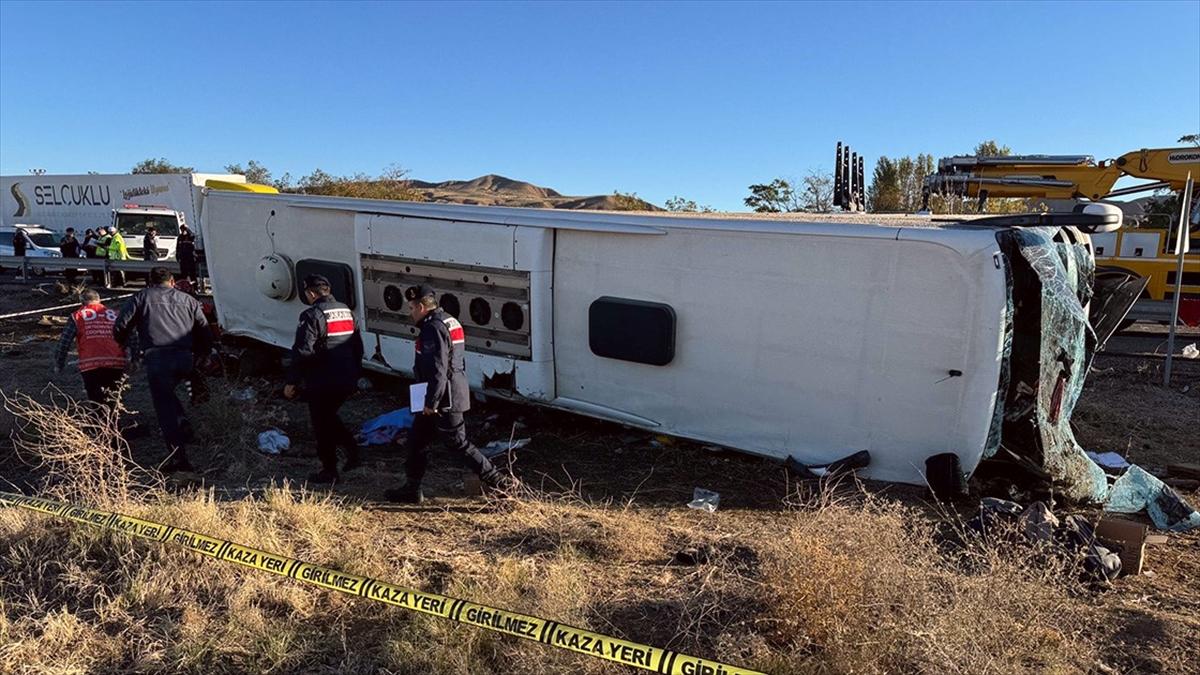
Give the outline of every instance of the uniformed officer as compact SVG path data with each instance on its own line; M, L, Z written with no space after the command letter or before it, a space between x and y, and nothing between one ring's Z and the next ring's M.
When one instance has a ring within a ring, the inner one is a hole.
M106 255L109 260L122 261L131 260L128 251L124 238L114 225L108 228L109 238L106 247ZM113 285L119 287L124 287L126 280L124 271L120 270L111 270L110 275Z
M423 410L414 410L415 419L409 434L406 467L407 482L402 488L385 491L388 500L410 503L420 503L424 500L421 485L427 466L428 446L438 430L445 433L454 452L462 456L466 465L478 474L482 482L489 487L510 490L518 485L515 479L500 472L467 439L463 414L470 409L470 393L465 372L465 332L459 321L439 307L432 288L424 284L404 290L410 316L420 329L415 345L414 375L417 381L428 384Z
M329 280L322 275L310 275L304 279L303 299L312 306L301 314L292 351L292 359L284 394L289 400L297 396L297 385L303 382L322 469L308 478L310 483L332 483L339 478L337 466L337 448L341 447L347 456L342 472L353 470L361 464L355 437L345 426L338 415L340 408L355 390L360 372L364 347L352 310L333 297Z

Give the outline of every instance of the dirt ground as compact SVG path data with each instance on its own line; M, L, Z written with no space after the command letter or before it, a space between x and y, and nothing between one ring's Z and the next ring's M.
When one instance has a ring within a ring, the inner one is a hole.
M477 443L529 437L529 445L515 453L513 469L529 486L549 492L575 491L585 503L626 506L667 524L692 523L709 515L685 508L696 486L720 492L720 510L706 521L714 534L753 549L755 532L767 536L796 515L784 507L796 484L776 462L668 438L576 416L497 401L477 403L468 417L469 436ZM202 472L183 480L215 488L219 496L233 500L287 478L298 483L317 468L305 404L282 399L280 379L269 362L239 381L213 380L210 400L191 409L201 446L192 459ZM1098 356L1073 419L1079 444L1090 450L1122 452L1131 461L1153 469L1178 461L1200 462L1200 361L1178 361L1171 388L1161 386L1162 359ZM1102 664L1093 665L1092 672L1178 672L1199 667L1186 657L1200 642L1200 533L1169 536L1169 543L1149 549L1146 575L1122 578L1087 601L1102 628ZM0 321L0 391L44 397L48 384L82 398L82 382L71 366L55 377L50 371L50 358L62 324L37 315ZM440 448L434 455L426 492L434 500L421 510L421 527L469 542L480 500L468 492L461 468ZM412 510L378 505L383 490L403 483L403 449L393 445L368 448L364 468L348 473L332 492L365 506L384 529L414 525ZM374 416L405 405L406 383L396 379L372 376L370 389L351 398L342 416L354 428ZM146 433L130 435L133 455L141 464L156 464L164 457L143 378L136 374L125 401ZM40 289L5 276L0 282L0 314L67 303L52 285ZM6 411L0 414L0 483L26 490L37 481L37 471L22 462L11 439L14 419ZM867 491L920 507L934 519L938 513L923 490L909 486L870 484ZM660 562L630 563L610 581L627 592L655 581ZM273 427L281 429L292 439L292 450L274 458L255 451L254 433ZM671 641L671 629L644 617L635 621L651 640ZM977 502L966 500L960 505L963 517L972 516ZM540 542L524 540L505 544L536 549ZM253 401L233 400L234 391L253 393ZM1200 491L1186 496L1200 505ZM243 373L251 371L249 359L242 360Z

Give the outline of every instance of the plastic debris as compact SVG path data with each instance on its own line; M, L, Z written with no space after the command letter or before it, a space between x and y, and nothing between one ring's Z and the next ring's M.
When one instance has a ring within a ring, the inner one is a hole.
M389 412L367 421L361 426L359 434L363 445L385 445L393 442L412 426L414 418L408 407Z
M1136 465L1132 465L1112 486L1105 507L1106 511L1121 513L1135 513L1145 510L1157 528L1177 532L1184 532L1200 527L1200 514L1173 489L1165 484L1159 479Z
M229 394L229 399L236 401L250 401L256 399L256 393L254 389L249 387L231 390Z
M278 429L270 429L258 434L258 449L265 454L278 455L290 449L290 439L284 432Z
M1084 572L1091 578L1110 580L1120 574L1122 568L1120 556L1097 541L1094 531L1086 518L1078 515L1071 515L1059 520L1043 502L1035 502L1026 507L1012 501L995 498L983 498L980 503L979 513L966 525L970 530L995 543L1022 540L1028 544L1049 547L1055 550L1073 555L1082 555Z
M1194 359L1200 358L1200 349L1195 342L1186 346L1182 350L1181 355L1183 358Z
M489 459L504 453L524 447L531 442L531 438L522 438L511 441L505 440L499 440L493 441L480 448L480 452Z
M688 503L688 507L694 509L703 510L710 513L714 512L719 508L720 497L719 493L701 488L695 487L692 501Z
M1103 468L1120 471L1126 469L1131 465L1119 454L1115 452L1097 452L1087 451L1088 457Z

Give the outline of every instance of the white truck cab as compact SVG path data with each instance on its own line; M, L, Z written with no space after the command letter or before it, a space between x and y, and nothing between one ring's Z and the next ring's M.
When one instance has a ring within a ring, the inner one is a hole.
M157 244L159 260L175 259L177 241L181 225L193 226L186 222L184 213L164 206L126 204L121 208L113 210L113 224L124 238L131 260L143 260L143 238L150 226L155 226L158 235Z

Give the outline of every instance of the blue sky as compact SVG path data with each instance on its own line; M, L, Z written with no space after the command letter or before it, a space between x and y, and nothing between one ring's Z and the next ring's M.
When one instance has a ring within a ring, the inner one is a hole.
M1184 133L1200 133L1200 2L1002 3L713 3L353 4L24 3L0 1L0 172L13 175L39 166L51 173L119 172L152 155L213 172L228 163L257 159L278 174L377 172L396 163L423 180L465 179L493 172L579 195L631 190L657 203L678 194L721 209L741 209L748 184L832 168L835 141L847 140L867 158L868 173L878 155L962 153L992 137L1022 153L1082 153L1106 159L1140 147L1169 147Z

